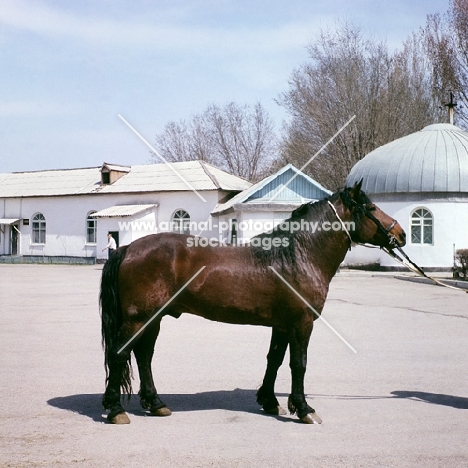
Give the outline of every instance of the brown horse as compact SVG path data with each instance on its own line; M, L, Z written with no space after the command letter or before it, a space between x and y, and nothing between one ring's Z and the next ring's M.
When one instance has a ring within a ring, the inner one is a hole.
M162 316L167 315L178 317L183 313L190 313L215 321L239 324L261 325L273 328L265 376L256 397L258 402L268 414L285 414L274 394L275 380L289 344L292 388L288 403L288 409L306 423L321 423L320 419L306 402L304 388L308 344L315 320L322 311L331 281L352 243L370 243L389 250L405 244L405 234L400 225L372 203L361 189L361 183L315 203L308 203L295 210L290 218L270 232L254 237L249 246L222 246L194 247L194 237L172 233L162 233L145 237L117 250L103 268L100 297L107 386L103 398L103 407L109 410L108 421L119 424L130 422L121 404L121 390L131 396L131 350L135 356L139 371L141 405L155 416L166 416L172 414L158 396L153 380L151 363Z

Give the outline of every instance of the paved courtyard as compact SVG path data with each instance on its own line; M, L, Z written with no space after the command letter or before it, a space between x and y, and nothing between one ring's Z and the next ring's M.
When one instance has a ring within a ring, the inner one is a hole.
M0 265L0 467L8 467L356 467L468 467L468 294L439 287L399 280L388 274L343 271L333 281L323 317L356 349L356 354L319 319L311 339L306 387L309 402L323 419L323 425L303 425L293 416L272 417L261 413L254 396L264 374L270 331L266 328L213 323L191 316L164 319L153 363L158 392L174 413L170 418L147 417L134 397L127 408L132 423L123 427L107 424L100 405L104 384L103 354L101 349L98 298L101 266ZM277 385L278 398L285 408L290 385L287 362L280 370ZM136 366L134 388L138 388Z

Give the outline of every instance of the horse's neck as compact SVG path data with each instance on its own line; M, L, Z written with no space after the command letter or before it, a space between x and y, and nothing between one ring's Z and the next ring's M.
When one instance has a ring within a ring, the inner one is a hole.
M300 246L303 250L302 254L306 256L308 267L314 269L315 272L319 266L319 270L328 281L332 279L346 255L350 247L350 240L343 224L339 230L332 229L332 226L337 226L336 222L341 223L349 220L343 219L342 214L339 219L334 214L330 206L330 215L326 217L327 225L318 225L314 235L310 236L309 245ZM315 222L311 218L310 223Z

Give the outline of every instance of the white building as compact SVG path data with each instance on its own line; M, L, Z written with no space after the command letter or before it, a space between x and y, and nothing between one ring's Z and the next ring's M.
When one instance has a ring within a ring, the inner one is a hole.
M93 168L0 174L0 261L77 262L93 262L107 257L107 252L101 252L107 243L107 233L111 231L118 244L127 244L139 237L163 230L173 230L198 234L195 227L211 219L210 213L218 203L223 202L250 186L248 182L201 161L192 161L170 164L154 164L129 167L109 164ZM202 235L217 235L217 229L208 227Z
M346 184L350 186L363 179L363 189L377 205L399 222L407 234L407 244L404 250L414 262L428 270L450 269L454 262L454 253L456 249L468 248L468 133L451 124L434 124L426 127L420 131L396 140L373 151L355 165L348 176ZM383 252L374 249L354 248L347 256L344 262L350 265L378 264L386 269L399 265Z

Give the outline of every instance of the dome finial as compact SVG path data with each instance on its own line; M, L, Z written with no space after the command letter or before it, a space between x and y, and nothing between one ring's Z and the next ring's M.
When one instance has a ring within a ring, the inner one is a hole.
M449 102L444 104L449 110L449 122L452 126L454 123L454 107L458 106L457 105L457 103L454 97L454 94L451 89L449 92L449 98L450 98Z

